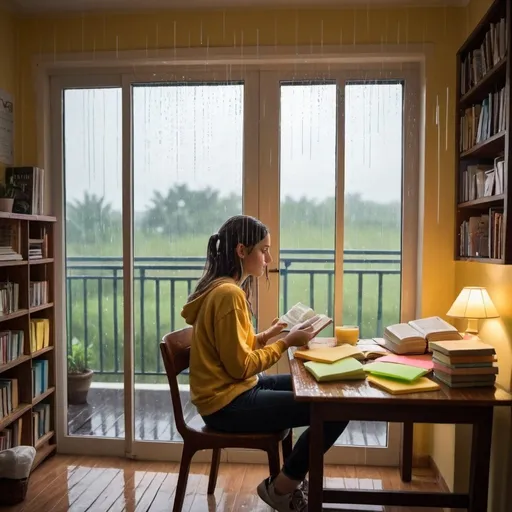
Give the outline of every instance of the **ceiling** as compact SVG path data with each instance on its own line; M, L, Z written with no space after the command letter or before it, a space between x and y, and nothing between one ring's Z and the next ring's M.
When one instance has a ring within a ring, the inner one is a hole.
M283 7L359 7L396 6L400 5L412 7L430 5L467 5L468 0L8 0L15 10L26 13L62 12L66 11L119 10L164 9L220 8L241 7L272 7L276 8Z

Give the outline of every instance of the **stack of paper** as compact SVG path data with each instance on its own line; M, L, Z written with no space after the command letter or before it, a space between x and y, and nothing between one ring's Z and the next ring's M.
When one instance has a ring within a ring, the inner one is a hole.
M439 317L430 317L422 319L414 320L407 323L396 324L386 327L383 338L374 338L377 342L396 354L423 354L429 350L428 344L433 341L444 340L457 340L462 339L456 328L443 320Z
M494 386L498 369L496 363L496 353L493 346L478 341L461 340L457 341L440 341L429 343L433 353L434 376L438 379L451 387L481 387Z
M305 368L310 372L317 381L322 382L342 380L350 380L365 379L366 375L364 371L363 366L359 361L352 357L348 357L337 361L333 363L324 363L313 361L309 361L304 364Z

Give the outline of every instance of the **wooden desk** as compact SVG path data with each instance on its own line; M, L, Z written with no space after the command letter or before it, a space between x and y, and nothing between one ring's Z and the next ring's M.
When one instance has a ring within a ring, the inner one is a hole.
M296 400L311 402L310 460L309 479L309 512L321 512L323 503L342 503L346 504L467 508L469 512L481 512L487 509L491 440L494 406L512 406L512 395L500 388L481 388L453 389L441 384L441 391L399 395L391 395L373 386L366 381L358 381L331 383L318 383L304 367L303 362L293 357L294 349L288 352L295 396ZM344 490L323 489L323 473L324 457L321 447L323 443L323 422L328 421L346 421L350 420L399 422L412 427L412 423L473 424L469 494L412 492L406 491Z

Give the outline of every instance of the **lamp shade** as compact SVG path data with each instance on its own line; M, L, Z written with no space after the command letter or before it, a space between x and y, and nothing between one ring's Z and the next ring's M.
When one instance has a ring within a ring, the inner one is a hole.
M500 317L486 289L482 287L464 287L461 291L456 299L447 313L447 316L458 318L483 319Z

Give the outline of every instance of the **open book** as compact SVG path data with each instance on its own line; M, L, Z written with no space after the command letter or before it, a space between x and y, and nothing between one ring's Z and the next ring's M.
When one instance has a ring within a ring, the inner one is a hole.
M397 354L423 354L429 350L428 344L433 341L446 340L460 340L462 337L454 326L446 322L439 317L430 317L409 321L411 322L407 323L394 324L386 327L383 338L373 338L376 342L383 345L391 351Z
M284 331L288 331L293 327L310 319L316 315L320 318L312 325L315 337L325 328L332 323L332 319L325 315L315 313L313 309L299 302L298 302L285 314L280 317L279 321L288 324Z

